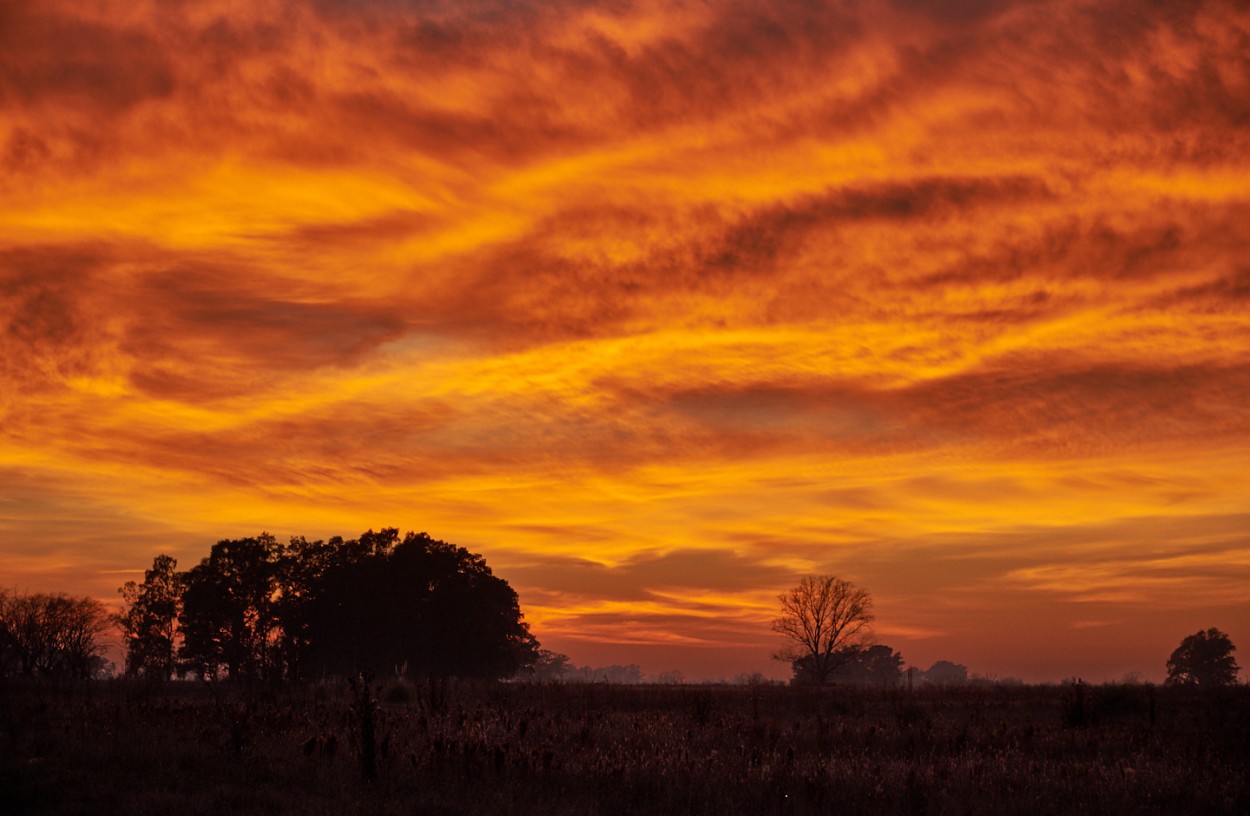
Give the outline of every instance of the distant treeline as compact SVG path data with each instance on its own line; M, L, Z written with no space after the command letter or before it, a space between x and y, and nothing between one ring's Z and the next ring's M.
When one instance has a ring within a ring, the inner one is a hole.
M218 541L198 565L181 572L172 556L157 556L141 583L129 582L120 589L126 606L117 619L124 637L126 675L160 678L191 674L206 678L228 677L244 681L298 681L333 675L402 673L496 679L511 676L534 663L539 646L523 619L515 591L489 568L481 556L421 533L400 534L394 527L347 540L337 536L325 541L294 537L284 544L271 535Z
M926 670L915 667L903 668L903 656L886 645L878 644L847 654L840 665L829 674L826 684L872 688L924 687L929 686L952 687L974 685L1023 685L1020 679L970 675L966 666L946 660L938 660ZM645 674L639 665L579 666L572 664L566 655L540 648L535 662L520 675L524 679L572 684L582 683L680 685L686 683L685 674L676 668L653 675ZM781 685L781 681L771 680L761 672L738 674L717 684L732 685ZM807 675L804 661L800 660L793 665L794 675L790 683L797 686L818 685Z
M987 678L970 675L967 666L947 660L938 660L927 669L912 666L904 668L904 657L888 645L877 644L865 647L851 647L840 652L838 665L829 672L825 682L830 684L890 688L906 685L910 687L931 686L949 687L980 684L1017 685L1023 682L1014 678ZM809 658L801 658L792 662L793 677L792 683L796 685L819 685L809 668Z

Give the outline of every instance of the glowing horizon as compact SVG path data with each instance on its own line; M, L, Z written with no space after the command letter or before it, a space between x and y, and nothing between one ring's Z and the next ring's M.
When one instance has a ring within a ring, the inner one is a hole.
M351 537L385 526L424 532L480 553L516 590L539 641L580 664L631 663L696 678L788 669L771 661L776 596L807 573L836 573L873 593L879 638L920 668L947 658L978 672L1038 680L1158 677L1181 637L1213 625L1250 645L1250 52L1250 14L1236 2L983 0L527 2L400 0L182 4L19 0L0 13L0 575L6 589L84 593L116 605L115 588L167 551L188 568L218 539L259 534Z

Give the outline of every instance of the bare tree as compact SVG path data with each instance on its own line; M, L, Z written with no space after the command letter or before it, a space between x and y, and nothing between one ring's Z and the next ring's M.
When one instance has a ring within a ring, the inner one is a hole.
M75 678L89 679L98 672L102 663L103 647L98 639L111 629L111 620L103 604L98 600L87 597L59 597L56 605L59 610L57 625L59 632L57 639L57 650L60 656L60 670Z
M772 624L773 629L789 641L774 655L775 659L801 665L804 675L816 684L824 685L834 670L854 657L867 645L868 626L874 618L871 611L872 601L868 593L850 582L826 575L804 577L798 586L779 596L782 614Z
M98 638L109 629L109 619L100 601L85 597L73 597L63 594L37 594L0 597L0 649L7 653L0 662L0 667L26 677L46 677L67 676L87 679L95 672L102 650Z

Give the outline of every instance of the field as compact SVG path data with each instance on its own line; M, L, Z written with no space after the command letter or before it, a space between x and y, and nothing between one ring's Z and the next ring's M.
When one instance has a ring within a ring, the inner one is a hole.
M56 688L0 687L0 814L250 814L273 813L446 814L1069 814L1250 814L1250 686L1210 691L1142 686L996 687L903 690L797 689L784 687L412 684L392 680L353 690L344 682L279 692L180 683L156 688L113 681Z

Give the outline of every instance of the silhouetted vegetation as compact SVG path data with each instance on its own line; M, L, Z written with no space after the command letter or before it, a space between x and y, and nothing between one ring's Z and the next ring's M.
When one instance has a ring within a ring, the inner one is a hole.
M171 677L175 670L176 645L178 617L181 612L184 576L176 571L177 561L168 555L159 555L154 560L152 568L146 571L144 580L140 585L133 581L128 582L120 589L125 605L125 610L114 618L121 631L126 655L124 672L131 677L141 676L164 679Z
M13 682L10 678L90 677L100 661L96 639L110 620L96 601L59 595L0 596L0 812L7 814L164 813L555 814L877 814L1236 814L1250 812L1250 688L1233 685L1232 643L1215 628L1186 639L1169 662L1171 684L1007 686L969 678L966 667L942 660L902 684L902 656L886 645L867 645L859 635L871 616L863 590L829 583L826 590L845 593L834 634L821 622L823 652L797 657L791 688L751 679L743 685L683 686L678 671L659 675L664 684L643 684L638 665L576 669L564 655L540 649L522 620L515 593L479 557L428 536L388 529L352 540L277 542L272 536L220 541L200 563L184 573L165 555L121 591L127 607L113 619L126 636L126 678L92 683ZM172 673L237 682L166 683ZM518 675L562 682L497 682Z
M1235 648L1227 634L1215 628L1210 628L1185 637L1181 644L1172 654L1167 663L1168 683L1209 687L1235 684L1239 668L1232 655Z
M964 665L945 660L938 660L930 668L923 672L923 680L926 684L941 686L958 686L967 684L969 680L968 669Z
M7 594L0 590L0 677L19 677L29 679L88 679L100 673L103 666L101 636L109 629L109 618L101 603L88 597L73 597L63 594Z
M158 555L141 584L129 583L121 589L127 607L118 617L125 638L127 675L169 678L170 672L210 679L225 677L242 682L287 682L334 676L413 674L493 679L511 676L536 661L538 645L523 620L516 594L504 580L494 576L482 557L421 533L400 537L397 529L389 528L350 540L308 541L300 536L283 545L271 535L217 542L201 562L186 572L177 572L174 559Z
M824 682L841 685L873 686L887 688L897 686L903 679L903 656L885 644L874 645L845 650L837 666L828 672ZM811 655L793 661L793 683L797 685L820 685Z
M786 641L774 657L791 663L797 673L807 684L824 685L839 667L856 661L867 646L868 627L873 619L871 598L866 591L849 582L833 576L806 576L790 591L779 596L782 612L773 622L773 630L784 636Z
M493 683L361 678L273 690L229 684L109 682L91 688L21 686L0 697L0 812L7 814L125 813L130 814L294 813L395 814L789 814L1242 814L1250 811L1250 687L1080 686L1080 716L1073 716L1075 686L868 688Z

